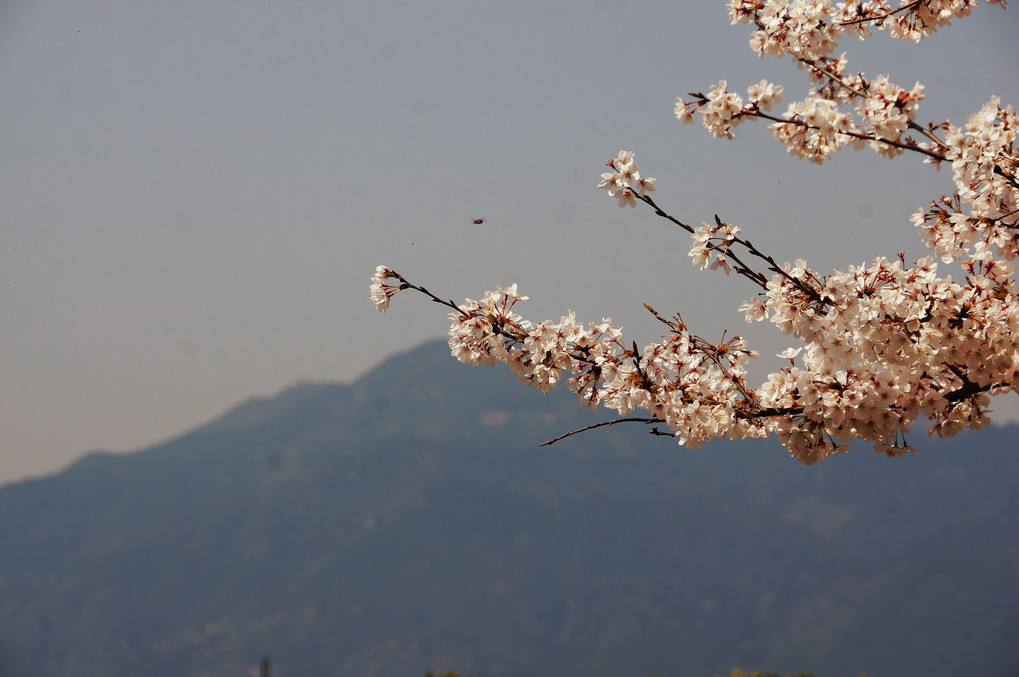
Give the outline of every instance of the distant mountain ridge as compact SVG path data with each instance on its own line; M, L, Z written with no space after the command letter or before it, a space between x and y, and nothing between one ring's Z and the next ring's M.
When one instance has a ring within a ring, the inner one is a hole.
M940 441L913 434L919 455L891 461L862 448L810 468L794 463L775 443L718 444L690 451L623 425L580 435L539 450L539 442L608 415L580 409L567 392L544 396L520 386L505 368L466 368L452 360L444 343L436 341L389 359L352 384L299 384L274 397L252 399L180 437L130 455L91 454L58 475L0 487L0 675L7 677L246 675L268 653L280 677L422 675L425 670L499 675L717 675L736 665L837 675L1019 675L1019 560L1017 427L994 428Z

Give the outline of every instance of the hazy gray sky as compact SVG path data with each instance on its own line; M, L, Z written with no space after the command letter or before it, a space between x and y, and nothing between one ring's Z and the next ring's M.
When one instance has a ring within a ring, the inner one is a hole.
M680 125L671 114L675 96L708 88L722 78L742 89L766 76L785 85L787 101L805 94L803 75L789 61L759 60L747 49L748 28L728 26L724 2L569 0L498 2L206 2L9 0L0 10L2 233L0 257L0 482L56 470L90 449L133 450L183 432L250 396L271 394L299 380L351 380L391 353L445 333L446 314L422 297L399 295L390 313L377 315L368 301L368 278L380 262L456 301L514 281L533 299L522 308L533 319L557 318L569 308L585 320L611 316L642 343L661 333L640 306L645 300L667 314L677 310L708 338L727 327L757 337L764 354L789 344L766 326L747 327L736 309L753 291L739 280L698 272L687 262L688 235L670 230L646 210L622 210L595 189L605 159L621 149L636 150L642 173L658 177L658 201L688 222L710 220L717 211L783 260L803 256L823 271L904 249L910 259L925 253L906 216L951 186L949 177L909 157L887 162L868 152L843 154L821 169L789 157L762 126L742 128L735 142L714 141L702 128ZM920 46L877 39L845 43L852 69L928 85L920 118L963 120L994 94L1019 103L1017 11L985 7Z

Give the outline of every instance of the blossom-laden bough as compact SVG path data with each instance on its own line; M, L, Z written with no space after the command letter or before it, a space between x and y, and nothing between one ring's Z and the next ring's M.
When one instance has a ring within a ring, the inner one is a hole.
M713 438L759 438L774 434L796 459L809 464L846 449L853 439L865 440L890 457L914 451L905 438L911 423L921 416L930 421L930 432L944 437L988 423L989 396L1019 387L1019 308L1013 274L1019 247L1019 156L1015 146L1019 117L993 97L960 128L950 122L922 125L914 118L925 89L918 83L908 90L881 77L848 72L846 55L832 56L840 38L854 35L862 39L879 29L896 38L918 41L972 10L977 0L911 0L894 8L881 1L831 3L827 0L729 0L730 20L756 26L749 45L758 55L789 56L807 71L813 89L780 115L770 112L781 102L783 87L764 81L750 87L745 98L727 88L726 81L677 101L674 114L685 123L699 119L714 136L732 138L735 126L756 118L768 120L775 137L794 155L821 164L841 148L870 148L886 158L913 152L927 163L952 165L955 193L938 197L911 218L932 255L907 264L902 254L823 275L801 260L781 264L755 247L739 228L716 215L713 222L694 227L665 212L651 196L656 180L641 176L633 152L623 151L610 160L598 186L625 207L642 203L692 236L689 256L696 266L741 275L760 291L740 307L748 322L767 320L803 344L779 355L791 362L754 389L747 384L747 363L757 355L742 337L732 336L714 344L690 332L679 315L667 317L644 305L668 329L660 342L641 347L627 343L610 319L584 324L570 312L558 321L531 322L516 313L522 297L514 284L460 304L440 298L386 266L378 266L371 285L371 299L382 312L397 292L411 288L450 308L450 349L460 361L472 364L507 363L523 381L546 393L562 381L587 405L609 407L622 417L598 425L635 421L694 447ZM961 266L960 282L940 273L938 263Z

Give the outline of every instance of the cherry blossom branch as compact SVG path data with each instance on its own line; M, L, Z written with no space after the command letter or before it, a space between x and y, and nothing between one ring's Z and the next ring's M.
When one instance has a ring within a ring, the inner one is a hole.
M748 240L735 235L727 236L728 242L741 246L752 256L761 260L767 264L767 270L783 278L810 298L816 303L823 305L824 301L816 289L797 278L792 277L788 272L781 267L773 257L762 252L758 249ZM732 251L731 246L716 245L708 248L712 251L720 251L728 259L734 263L733 270L745 277L765 291L768 287L768 278L745 263ZM648 194L635 198L646 203L654 210L655 214L679 226L691 234L697 234L697 230L667 213ZM714 218L717 228L726 228L730 225L722 221L719 216L715 214Z
M740 228L724 223L716 213L714 227L695 228L673 216L660 207L648 193L655 190L655 179L648 177L642 179L632 151L620 151L617 157L609 159L606 164L613 171L602 174L602 181L597 186L619 200L620 206L635 206L638 199L651 207L656 215L678 226L692 235L705 253L716 253L716 261L721 262L717 256L733 264L731 268L765 291L768 287L768 278L742 260L732 249L733 244L743 247L749 254L767 264L766 269L783 278L817 304L823 305L824 301L816 289L802 280L791 276L773 257L762 252L749 241L738 236ZM722 240L717 244L710 244L715 239Z
M408 289L413 289L423 294L428 297L434 302L446 306L459 313L466 314L452 300L448 300L438 297L424 287L415 284L409 281L396 271L389 270L390 276L397 279L401 282L397 291Z
M859 87L842 76L838 71L837 66L843 63L842 59L837 59L833 61L830 57L822 57L815 59L810 59L802 57L797 57L797 61L806 66L819 78L824 78L829 80L830 84L834 83L851 92L856 96L862 98L866 98L867 94L864 88ZM865 80L862 86L866 86Z
M914 11L922 4L922 0L914 0L884 14L867 16L852 20L846 20L838 22L840 26L847 26L870 22L879 23L898 14L905 12Z
M689 123L696 112L714 136L732 138L732 128L744 119L765 118L790 152L820 164L837 150L869 144L878 154L891 157L912 149L935 163L950 161L956 190L951 197L942 195L911 217L931 255L908 265L903 254L820 276L802 260L781 265L716 215L713 225L691 226L668 214L648 195L657 188L654 178L641 177L632 152L620 151L598 185L625 206L635 207L638 199L693 237L689 255L699 267L735 271L764 291L740 307L748 322L766 320L803 344L779 353L791 365L773 373L756 389L746 386L746 363L757 355L740 336L711 343L689 332L679 313L669 320L645 303L645 307L670 330L660 341L643 347L625 344L610 320L582 325L570 312L559 321L529 322L514 312L520 297L514 285L459 304L440 298L382 265L372 278L371 297L380 312L400 290L415 289L451 310L450 349L458 360L473 364L506 363L525 383L546 392L564 379L584 405L612 408L623 418L582 428L546 442L618 422L653 424L652 434L673 435L681 444L694 445L719 437L750 438L774 434L796 459L809 464L846 449L851 439L865 439L890 457L913 451L905 436L911 422L926 416L931 432L945 437L987 423L988 394L1019 389L1019 295L1012 272L1019 254L1019 228L1009 219L1019 212L1019 183L1015 176L1019 115L993 98L960 128L948 122L922 126L913 119L923 86L905 90L881 77L845 76L845 59L828 57L846 26L862 26L860 3L728 1L731 18L760 26L750 43L759 54L792 55L823 85L780 117L767 111L780 100L782 88L764 81L747 89L747 104L722 81L691 102L677 101L676 116ZM917 0L869 21L899 37L918 39L969 9L970 0L937 6ZM961 283L938 271L938 262L959 264L965 273ZM860 124L843 108L852 102ZM932 146L905 135L908 131L924 137ZM651 417L629 417L638 408Z
M722 251L727 258L736 263L733 267L735 271L763 289L767 289L767 278L762 274L752 269L728 249ZM669 221L685 230L691 234L696 234L697 230L666 212L648 195L644 195L636 197L650 206L656 215ZM751 247L747 247L751 254L759 256L770 264L770 269L779 274L784 273L770 257L765 257ZM743 245L744 241L734 237L730 241ZM721 226L726 225L715 215L716 225Z
M695 335L689 335L689 339L696 349L711 359L726 375L731 384L740 391L744 398L745 406L755 409L759 408L756 396L747 388L744 379L732 373L728 366L723 364L719 355L728 352L728 343L712 344ZM673 334L680 334L687 331L687 327L677 312L675 320L668 320L646 302L643 306L657 319L669 327Z
M840 64L844 67L844 58L834 59L823 57L816 59L810 59L798 57L798 61L806 66L820 78L824 78L850 92L857 97L865 99L868 95L867 90L869 83L863 78L862 74L857 74L856 79L862 83L858 86L842 75L838 69ZM943 151L948 148L947 144L934 133L933 129L937 127L944 128L946 123L935 125L932 121L926 128L911 119L907 121L908 128L920 133L933 142ZM944 156L942 151L939 160L943 160ZM832 91L827 85L827 91ZM884 138L880 140L887 142Z
M879 137L875 135L861 132L845 130L837 130L833 133L864 141L880 143L897 149L913 151L929 157L937 161L942 161L946 158L944 152L924 148L920 146L913 140L908 138L904 141L900 141ZM791 118L782 118L756 110L747 109L740 117L756 117L766 119L779 124L790 124L799 126L806 129L822 131L820 126L810 124L802 120ZM917 131L923 131L922 127L916 126ZM935 138L935 142L941 143Z

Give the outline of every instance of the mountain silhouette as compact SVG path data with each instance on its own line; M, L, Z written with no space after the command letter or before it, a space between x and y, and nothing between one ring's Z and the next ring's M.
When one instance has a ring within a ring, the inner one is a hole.
M888 460L863 446L814 466L801 466L773 441L711 444L691 451L636 426L610 426L539 448L541 441L611 415L584 409L566 391L544 396L519 384L507 369L460 366L439 341L393 357L351 384L300 383L274 397L252 399L180 437L131 454L91 453L60 474L0 487L0 675L7 677L217 677L256 675L260 657L270 656L277 677L416 676L451 669L487 677L700 676L726 675L734 665L783 672L810 671L819 677L851 675L1019 675L1019 559L1017 427L994 427L942 441L913 433L918 455Z

